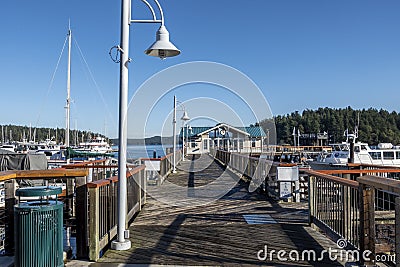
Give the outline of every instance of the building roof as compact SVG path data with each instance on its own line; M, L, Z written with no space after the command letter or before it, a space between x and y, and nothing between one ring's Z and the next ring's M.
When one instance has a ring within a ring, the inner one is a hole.
M242 132L243 134L248 135L249 138L256 137L264 137L266 136L265 132L262 128L258 126L246 127L236 127L228 125L224 123L220 123L213 127L191 127L191 130L187 131L189 132L188 137L198 136L219 128L224 128L238 132ZM180 132L180 137L182 137L182 128ZM185 137L187 132L185 130Z
M265 131L259 126L255 126L251 127L236 127L244 131L245 131L250 134L250 137L265 137L266 135Z

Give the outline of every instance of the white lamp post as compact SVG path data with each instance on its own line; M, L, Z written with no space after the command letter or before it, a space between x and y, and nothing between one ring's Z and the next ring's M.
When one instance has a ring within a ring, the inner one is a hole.
M192 127L191 126L187 124L187 133L186 140L187 148L189 148L189 132L192 133Z
M147 5L152 14L153 19L149 20L131 20L131 0L122 0L121 13L121 42L118 48L120 52L120 86L119 109L119 142L118 165L118 214L117 239L111 243L111 248L117 250L128 250L131 246L131 242L127 239L129 236L129 232L125 227L126 222L127 198L126 164L127 142L127 115L128 93L128 65L130 61L129 54L129 27L131 23L157 23L162 24L156 34L156 41L144 52L148 55L163 58L179 55L180 51L169 41L169 34L164 25L164 17L162 8L158 0L154 0L160 12L161 19L157 19L157 17L152 6L145 0L141 1Z
M187 113L185 109L183 115L181 119L183 123L182 124L182 161L185 161L185 125L186 121L190 120L189 115L188 117Z
M173 126L173 168L172 172L175 173L176 173L176 117L177 107L178 103L180 105L182 109L180 110L184 112L184 113L181 119L182 120L189 120L189 118L187 114L184 106L182 102L177 101L177 99L175 95L174 97L173 116L173 122L172 120Z

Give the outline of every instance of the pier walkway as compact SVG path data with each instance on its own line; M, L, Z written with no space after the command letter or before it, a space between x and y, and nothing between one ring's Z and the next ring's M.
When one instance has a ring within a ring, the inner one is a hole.
M322 250L331 248L336 249L336 244L317 231L308 226L308 219L307 203L279 203L257 192L247 192L248 184L216 162L209 156L204 154L200 157L194 157L180 163L177 174L170 174L161 186L149 187L147 203L129 228L132 247L126 251L108 250L97 263L93 263L89 266L112 266L136 264L147 264L227 266L251 266L255 265L278 266L342 266L337 262L330 261L326 255L322 261L301 260L301 252L305 250L315 250L318 258ZM288 254L295 249L300 255L300 261L278 260L277 250L283 250L288 253L283 257L288 259ZM266 248L268 253L266 260L258 259L257 254ZM227 185L232 185L227 191ZM277 252L271 254L272 249Z

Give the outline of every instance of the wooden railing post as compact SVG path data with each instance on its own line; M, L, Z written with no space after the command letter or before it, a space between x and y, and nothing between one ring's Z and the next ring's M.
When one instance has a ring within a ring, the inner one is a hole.
M87 189L86 185L79 185L79 187L77 182L76 193L76 206L79 207L76 211L76 234L77 258L87 258L88 256L88 216L88 198Z
M375 260L375 207L374 203L375 197L375 190L369 186L360 183L359 187L360 205L360 250L362 253L367 250L371 252L370 259L371 257L371 262L362 262L365 260L361 257L362 264L369 265L373 264Z
M10 253L14 251L14 206L17 202L15 192L17 188L17 183L15 179L12 179L5 182L5 211L8 222L12 222L5 225L5 249L6 253Z
M352 219L349 215L351 210L351 190L349 187L345 186L343 188L343 211L341 215L342 215L343 229L344 236L347 236L352 237L353 235L352 223Z
M75 190L74 179L68 178L66 180L66 209L68 213L68 216L70 216L74 217L75 215L75 210L73 202L73 198L75 193Z
M99 189L97 188L88 188L89 194L89 204L90 202L89 209L90 218L89 223L89 259L92 261L97 261L99 258Z
M309 176L308 181L308 204L309 208L308 219L309 225L311 226L313 222L313 218L315 214L315 177L313 176Z
M142 179L142 186L141 191L143 195L142 196L142 205L146 204L147 200L147 198L146 194L147 188L146 173L145 169L144 169L140 171L141 181Z

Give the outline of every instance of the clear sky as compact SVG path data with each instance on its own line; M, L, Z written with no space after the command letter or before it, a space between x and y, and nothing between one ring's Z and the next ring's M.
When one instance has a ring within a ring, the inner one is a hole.
M133 96L139 86L154 74L176 64L194 61L211 61L228 65L244 73L258 85L267 100L274 115L324 107L382 108L392 111L400 112L400 1L396 0L250 0L160 0L172 40L182 52L180 56L162 61L145 55L143 51L153 42L158 25L132 24L130 32L131 56L129 95ZM65 127L66 71L66 55L65 50L52 85L51 80L66 37L69 18L73 34L71 97L73 101L71 112L71 126L81 129L102 132L111 137L117 137L118 107L119 65L112 62L108 54L111 47L120 43L120 1L108 0L97 1L67 0L22 0L16 1L4 0L0 5L0 124L10 124L52 127ZM140 0L132 0L133 18L149 18L149 12ZM200 85L190 85L187 89L175 93L182 102L201 95L190 93L202 90ZM225 93L208 89L204 89L216 100L224 101ZM160 101L170 113L173 94L168 94L168 100ZM165 121L164 117L153 121L161 125ZM158 133L149 131L149 135ZM85 58L80 57L80 50Z

